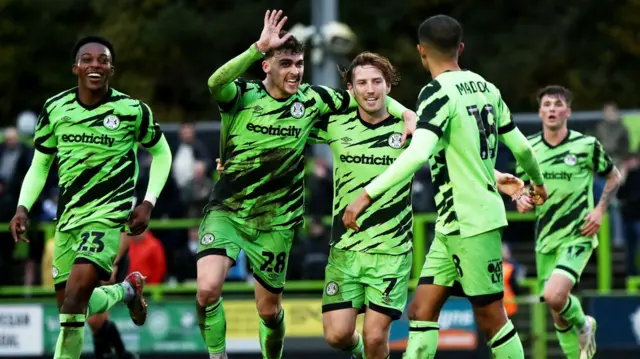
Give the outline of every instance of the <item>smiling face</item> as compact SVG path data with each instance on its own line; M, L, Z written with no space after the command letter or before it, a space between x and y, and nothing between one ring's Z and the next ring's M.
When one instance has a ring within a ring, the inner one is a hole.
M73 63L72 72L79 77L79 86L91 91L98 91L104 89L108 84L108 80L113 74L114 70L111 53L107 47L98 43L87 43L78 50L75 63Z
M348 83L349 90L352 90L358 104L364 111L371 115L377 114L386 107L386 97L392 86L386 82L383 72L377 67L373 65L356 66L353 71L353 82Z
M262 63L263 69L267 76L267 80L275 92L273 97L282 98L290 97L298 92L304 73L304 54L295 52L290 50L277 51Z
M567 99L560 95L554 94L548 94L541 97L539 109L539 116L541 119L544 127L552 131L557 131L564 127L566 127L567 121L571 114L571 109L567 103Z

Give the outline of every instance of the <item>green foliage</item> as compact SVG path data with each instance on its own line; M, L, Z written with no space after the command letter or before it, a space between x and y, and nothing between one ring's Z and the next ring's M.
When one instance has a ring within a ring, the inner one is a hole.
M13 123L17 114L24 109L39 111L45 99L74 85L76 81L71 72L71 47L80 36L99 33L113 41L117 54L116 75L111 84L120 90L142 99L151 105L158 121L192 121L218 118L207 89L206 80L216 68L248 47L260 35L264 10L281 6L289 17L288 26L311 21L309 1L283 0L141 0L134 2L127 0L0 0L0 90L0 120L4 125ZM640 10L640 1L584 0L521 2L497 0L489 7L472 0L393 1L373 0L364 3L342 0L339 7L340 20L350 25L358 35L359 43L353 54L365 49L383 54L391 59L402 75L402 82L393 89L392 96L409 106L413 106L418 92L430 79L429 74L423 70L415 47L417 26L428 16L443 13L456 17L465 27L465 50L461 59L461 66L477 72L498 85L513 111L532 111L537 88L554 82L568 86L575 92L575 109L598 109L604 100L614 99L624 107L636 107L638 68L640 20L636 15ZM246 76L259 79L262 74L257 63ZM311 67L309 62L305 79L310 80Z

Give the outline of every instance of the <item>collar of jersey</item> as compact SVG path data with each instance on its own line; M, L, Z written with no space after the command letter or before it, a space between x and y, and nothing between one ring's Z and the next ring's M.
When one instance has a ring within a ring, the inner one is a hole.
M75 93L75 99L78 104L82 107L88 110L92 110L97 108L107 102L111 98L112 94L112 88L109 88L107 92L101 100L95 104L91 106L86 105L80 101L79 96L79 90L76 86Z
M358 108L356 108L356 116L362 125L370 129L375 129L384 125L388 122L386 121L391 121L396 118L392 115L389 115L388 117L381 121L376 124L372 124L365 121L364 121L360 115L360 112Z
M541 134L542 142L548 147L553 149L559 147L568 141L570 137L572 131L570 130L568 130L567 134L556 146L552 145L545 140L543 131Z

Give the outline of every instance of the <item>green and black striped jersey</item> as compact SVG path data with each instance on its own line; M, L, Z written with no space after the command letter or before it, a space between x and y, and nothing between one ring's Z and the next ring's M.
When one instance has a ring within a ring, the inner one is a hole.
M412 241L413 221L411 199L412 176L405 181L391 188L367 208L360 216L358 220L360 232L345 228L342 219L345 209L373 179L386 170L400 154L407 145L401 146L401 140L404 124L403 120L391 116L375 125L370 124L361 119L358 109L355 108L344 113L331 116L328 121L321 121L312 134L312 141L330 144L334 157L334 167L333 171L334 189L332 235L330 245L338 249L394 255L404 254L412 250Z
M92 222L100 222L113 227L122 227L130 214L138 170L136 155L138 142L147 147L152 147L161 139L162 133L159 126L154 123L152 113L147 105L113 89L105 97L100 103L90 107L85 106L79 102L77 87L61 93L47 100L37 122L34 141L36 150L49 155L55 155L57 160L60 195L59 199L57 228L62 231L70 230Z
M442 73L421 90L418 102L417 113L420 119L417 127L432 131L440 138L429 161L435 193L434 197L438 215L436 222L436 231L446 235L475 236L507 225L504 204L496 186L494 171L499 136L515 129L509 109L502 99L498 89L479 75L470 71L461 70Z
M214 188L210 201L205 210L215 209L230 212L234 221L244 226L261 230L275 230L288 229L302 223L304 203L304 152L311 129L323 115L344 111L349 107L351 98L346 91L332 89L327 87L302 84L297 94L282 100L272 98L261 81L246 81L241 78L234 81L237 91L236 97L228 103L218 103L222 118L221 145L221 159L224 165L224 170Z
M549 253L560 247L571 245L577 242L591 241L597 246L597 236L586 238L581 235L581 228L585 224L584 219L594 208L593 186L594 174L606 177L613 168L613 163L596 138L574 131L569 131L567 137L555 147L545 141L542 132L528 137L530 143L534 151L544 177L549 196L547 201L541 206L536 206L535 213L537 217L536 226L536 251L543 253ZM524 180L529 179L519 165L515 173Z

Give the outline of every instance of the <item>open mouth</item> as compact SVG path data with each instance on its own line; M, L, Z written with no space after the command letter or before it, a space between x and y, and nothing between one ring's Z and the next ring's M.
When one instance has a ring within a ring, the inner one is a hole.
M289 79L285 81L287 85L288 84L294 86L299 84L300 80L298 79Z
M376 101L377 103L378 98L376 97L368 97L366 98L365 99L366 103L370 105L375 105Z
M550 120L555 120L557 119L556 115L549 115L548 118Z
M103 74L96 72L91 72L86 76L88 77L92 80L99 80L103 78Z

